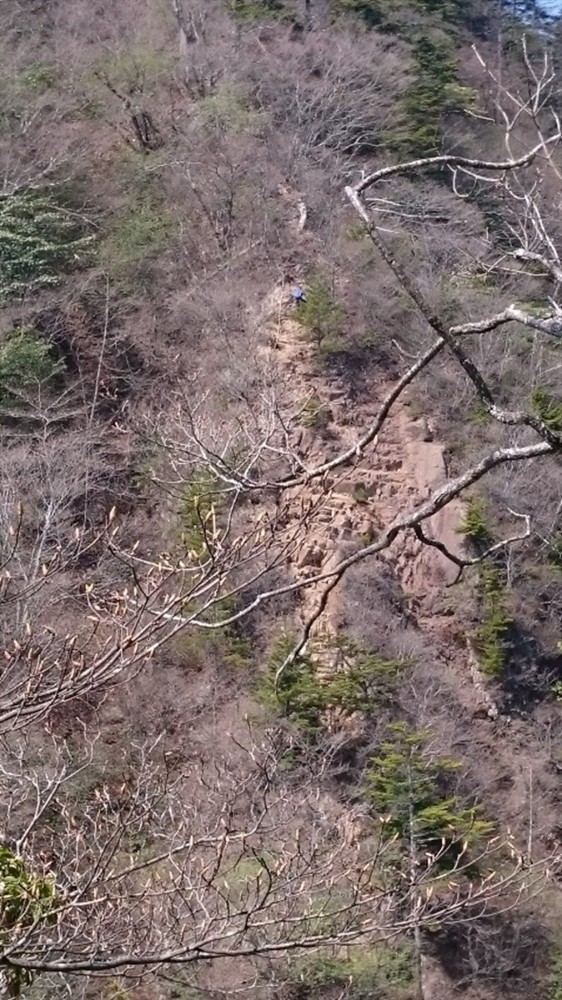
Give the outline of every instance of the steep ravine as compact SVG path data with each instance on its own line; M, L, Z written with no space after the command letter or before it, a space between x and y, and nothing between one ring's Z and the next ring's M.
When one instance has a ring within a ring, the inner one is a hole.
M399 512L427 499L431 491L446 479L443 446L435 440L429 421L412 417L408 398L405 393L394 407L375 446L368 449L362 461L337 470L333 477L296 489L289 505L296 526L307 501L316 511L295 568L300 575L329 569L355 544L375 537L378 530L392 521ZM262 363L288 410L298 414L308 399L322 403L327 435L313 426L297 428L292 446L306 467L312 468L354 444L390 387L388 383L376 386L377 397L368 404L351 404L344 384L324 374L291 303L290 287L278 286L267 300L259 320L263 332ZM417 628L431 640L436 675L452 669L460 681L455 687L470 713L496 718L495 708L467 643L462 623L451 612L446 590L457 578L457 567L436 549L423 544L412 533L402 534L383 556L403 591ZM330 594L324 613L314 624L308 650L314 654L317 645L319 676L326 681L345 666L337 652L326 652L326 641L337 635L341 616L339 587ZM464 511L461 500L449 504L425 526L425 534L444 543L450 552L463 557L462 536L457 532ZM419 951L421 1000L449 1000L453 985L435 957ZM324 585L315 583L303 591L298 624L302 627L316 609ZM361 719L345 719L334 710L326 714L325 725L333 731L346 727L349 732L361 725ZM346 817L351 837L362 836L361 817ZM466 1000L480 1000L488 995L467 989Z
M295 523L302 514L303 502L309 502L316 510L296 567L299 573L312 575L335 564L350 547L373 537L402 511L424 501L446 478L443 446L433 438L433 429L426 418L414 418L406 392L393 408L375 446L369 447L361 461L339 469L330 477L296 489L292 498ZM319 400L326 425L323 433L307 422L305 414L291 444L305 466L312 468L338 452L353 446L391 386L381 382L373 388L377 395L370 403L351 403L343 381L327 376L316 358L314 348L296 318L288 286L279 285L268 298L259 320L263 332L262 362L281 395L284 408L297 414L308 400ZM473 682L462 686L468 709L493 714L493 705L467 644L463 626L452 614L447 589L457 577L457 567L439 551L420 542L412 532L402 533L383 556L395 575L417 627L432 640L437 662L455 660L455 668ZM463 515L463 503L457 499L433 517L424 528L426 534L444 543L450 552L463 557L462 535L457 531ZM337 634L340 615L338 587L331 593L324 613L313 628L311 644ZM302 625L316 608L323 584L316 584L304 589L299 611ZM327 669L339 669L336 660Z

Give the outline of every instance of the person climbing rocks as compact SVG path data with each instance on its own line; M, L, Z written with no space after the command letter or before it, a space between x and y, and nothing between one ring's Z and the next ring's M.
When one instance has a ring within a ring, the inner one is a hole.
M307 298L305 291L300 287L296 287L292 293L292 298L296 305L299 306L307 302Z

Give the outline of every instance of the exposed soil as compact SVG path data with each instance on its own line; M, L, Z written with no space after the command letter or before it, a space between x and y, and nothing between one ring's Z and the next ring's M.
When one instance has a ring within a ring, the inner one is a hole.
M301 517L303 503L319 508L298 560L299 572L329 570L341 557L346 546L366 544L403 510L422 502L446 479L443 445L433 440L433 430L426 419L415 419L410 413L409 401L406 395L398 401L377 441L360 460L338 470L329 479L317 480L294 491L294 518ZM262 319L268 337L263 356L276 383L283 386L283 404L297 414L312 398L322 403L323 428L301 427L293 446L306 467L314 468L338 452L351 447L390 387L388 381L374 387L375 398L368 405L350 402L343 379L335 380L322 372L305 332L291 312L290 290L280 285L269 298ZM455 582L459 568L438 550L420 542L412 533L401 535L383 556L396 576L422 630L428 630L433 642L451 644L453 631L462 639L462 633L452 622L447 588ZM463 557L462 535L457 531L464 511L461 500L452 502L429 521L425 533L442 542L456 557ZM329 598L325 613L315 626L316 636L327 636L337 631L339 593L337 589ZM304 623L316 607L323 583L305 588L299 615ZM461 654L468 670L469 656L460 643Z

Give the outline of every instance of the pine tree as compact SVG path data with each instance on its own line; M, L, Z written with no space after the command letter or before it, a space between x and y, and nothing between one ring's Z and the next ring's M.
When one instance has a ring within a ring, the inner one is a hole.
M367 795L378 814L384 816L384 837L397 837L409 851L413 845L416 855L422 852L440 853L445 863L453 865L456 854L456 846L490 832L490 825L478 817L478 809L463 806L457 795L446 795L443 790L447 783L447 778L461 767L460 761L447 757L433 758L427 749L432 734L428 731L412 731L402 722L390 727L391 739L383 744L379 755L371 760L368 772Z
M424 940L419 915L420 887L432 882L435 875L451 873L456 880L462 873L470 875L469 848L491 832L492 825L480 819L478 807L465 807L457 795L445 794L446 781L462 764L451 757L434 757L430 751L431 734L428 730L416 731L401 723L390 726L390 739L381 746L380 754L371 760L368 772L367 795L382 821L382 837L395 840L398 854L397 864L398 884L402 889L405 881L408 886L408 903L420 994L423 995L423 966Z

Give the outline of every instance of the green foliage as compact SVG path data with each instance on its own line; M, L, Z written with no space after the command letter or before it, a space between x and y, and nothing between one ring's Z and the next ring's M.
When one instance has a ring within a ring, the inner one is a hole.
M28 67L20 76L18 81L24 89L40 94L44 93L53 87L57 79L58 74L57 69L54 65L46 63L37 63Z
M35 289L59 284L61 273L89 260L92 236L82 236L74 216L65 212L41 192L27 192L0 199L0 303L20 298Z
M109 274L116 279L127 282L137 275L142 266L150 262L163 250L174 231L173 221L170 215L161 209L152 197L146 195L131 203L123 213L116 219L107 236L100 245L99 252L100 263Z
M174 60L169 54L164 54L148 47L139 46L133 47L127 46L99 60L93 65L92 70L95 76L110 80L113 86L124 90L130 94L139 93L147 94L160 80L173 70Z
M531 398L531 404L534 412L550 430L562 432L562 400L556 399L545 389L541 387L537 387L532 391Z
M240 86L234 83L225 83L219 87L211 94L200 99L197 106L197 113L208 128L214 128L219 130L238 133L258 126L266 120L264 114L256 109L245 90Z
M480 608L481 622L474 635L475 643L478 651L480 665L485 674L493 678L499 678L505 666L507 651L506 637L514 622L509 612L507 602L507 593L502 573L498 568L491 566L481 568L479 582Z
M111 1000L130 1000L129 992L126 986L122 986L118 980L111 980L107 985L107 989L104 995L104 999Z
M429 13L441 15L444 19L457 21L460 20L463 8L466 4L466 0L416 0L417 4Z
M552 536L548 541L548 549L547 560L549 564L557 569L562 570L562 532L560 531Z
M330 410L320 399L315 393L306 403L304 407L301 419L303 426L320 431L326 430L330 422Z
M64 370L64 363L53 356L49 342L29 330L19 330L13 332L0 346L0 402L16 406L20 401L13 390L28 391L39 388L53 390L61 387Z
M550 687L550 692L554 699L559 702L562 702L562 680L559 680L552 683Z
M440 152L442 143L441 120L443 115L461 112L474 102L474 92L460 84L457 64L451 53L450 44L443 40L436 40L423 35L414 46L414 56L417 70L415 79L405 91L401 100L402 112L402 122L386 135L389 145L403 156L430 156Z
M219 486L218 480L205 473L200 473L184 487L179 513L182 545L191 558L203 561L212 556L221 534L221 513L224 508L224 495ZM240 633L236 624L206 629L198 629L184 635L181 641L181 653L189 657L191 664L203 667L211 654L226 665L238 669L248 666L251 661L251 645L248 639ZM199 616L210 623L216 623L233 615L236 609L234 599L225 598L213 605L209 612Z
M184 633L178 641L176 647L179 655L187 667L196 671L207 668L211 660L238 671L248 667L252 661L251 645L248 639L238 633L233 626L225 626L209 630L198 628L190 632Z
M359 481L354 483L352 488L353 498L357 504L364 505L368 503L369 497L369 493L367 488L364 483Z
M186 658L188 665L197 669L203 669L212 658L227 666L237 670L245 669L252 663L252 646L248 637L243 634L238 623L220 624L235 613L236 607L232 599L226 598L213 604L211 608L197 616L199 620L213 626L209 628L199 627L185 633L178 642L178 649L182 657ZM207 533L206 540L202 544L212 556L213 540ZM185 615L189 614L189 606L187 602L184 608ZM206 559L205 555L201 553L199 558ZM194 532L199 530L195 527Z
M408 845L413 839L417 850L436 852L442 850L443 844L456 848L464 842L472 843L481 836L490 832L491 826L478 818L478 808L465 808L456 795L446 796L441 792L446 778L461 767L461 761L446 757L433 758L428 750L431 733L427 731L412 731L403 722L390 726L391 739L382 745L379 755L371 760L367 775L367 797L378 814L384 818L383 834L388 838L397 837Z
M438 24L441 20L443 28L449 25L471 24L470 5L466 0L391 0L336 0L336 6L343 10L353 11L363 18L368 26L396 32L398 30L407 36L411 33L412 27L419 23L420 17L426 14L427 24Z
M482 214L485 225L497 248L507 253L514 251L520 245L517 237L509 223L509 218L505 211L505 206L501 198L494 188L485 185L476 191L474 201Z
M227 0L227 5L230 12L237 20L248 22L255 22L266 19L271 20L282 20L286 18L288 14L285 4L280 0Z
M405 665L401 662L384 660L376 654L367 652L345 638L330 640L316 654L302 653L284 669L276 686L276 674L294 647L294 639L286 634L277 641L270 656L266 674L258 688L258 696L263 703L277 709L312 739L322 729L322 714L329 708L339 708L347 712L367 711L390 701ZM337 660L338 667L330 681L321 681L318 677L319 668L327 658Z
M476 546L481 549L486 549L492 544L493 538L488 523L486 505L484 499L478 496L472 496L468 501L466 507L464 517L457 529L458 533L462 534Z
M336 301L329 284L322 275L316 274L311 277L307 286L307 301L297 306L295 318L308 332L308 336L315 344L319 357L326 362L337 359L341 362L364 359L365 352L372 351L379 341L379 332L367 329L345 335L342 331L346 314L344 307Z
M7 847L0 847L0 944L9 942L10 932L14 932L18 937L22 935L26 928L38 921L52 924L56 919L54 912L59 903L54 881L51 876L38 875L29 870L23 859ZM33 979L33 973L13 967L4 967L3 972L6 979L8 996L19 997L24 988L30 985Z
M349 346L343 336L336 334L337 335L324 337L318 345L318 353L321 359L328 362L332 359L340 358L353 352L349 350ZM361 350L360 343L355 345L357 350ZM364 349L367 349L373 345L369 342Z
M227 666L236 670L241 670L248 667L252 661L252 646L250 640L241 632L238 623L223 626L210 635L217 635L217 640L221 645L221 660ZM224 599L216 605L213 612L215 619L221 620L235 613L236 609L235 599Z
M320 275L311 277L306 290L307 300L297 307L296 318L307 330L310 336L316 343L321 353L330 353L343 348L343 342L338 332L344 317L344 312L342 308L335 300L328 284Z
M517 309L537 318L547 318L552 315L552 308L550 303L539 297L520 299L515 303ZM546 273L543 266L539 262L533 261L525 262L526 271L545 277Z
M355 949L345 957L334 954L319 954L296 964L291 971L293 980L302 983L313 996L324 996L326 989L332 986L347 987L345 994L350 1000L370 1000L375 997L385 1000L394 1000L411 995L410 990L415 981L415 961L410 945L376 945L365 949Z
M260 701L268 706L278 709L298 727L313 737L321 728L321 716L327 705L325 690L317 679L314 662L308 654L301 654L284 669L277 686L275 680L277 672L294 647L294 640L289 636L284 636L276 642L269 660L266 675L258 688L257 694Z
M180 517L181 539L187 550L192 550L200 557L204 557L212 548L212 537L216 522L216 517L224 503L224 497L219 488L218 481L208 474L200 473L189 483L184 486L183 493L180 504Z
M488 411L480 402L477 402L468 414L468 419L473 423L479 426L484 426L490 422L490 415Z
M345 230L345 234L349 240L355 243L360 243L369 238L369 231L366 223L362 221L354 222L348 225Z
M338 6L343 10L351 11L359 15L366 23L370 27L391 27L393 23L388 17L385 0L338 0Z
M551 960L549 973L547 979L547 996L548 1000L562 1000L562 954L557 948L553 954Z

